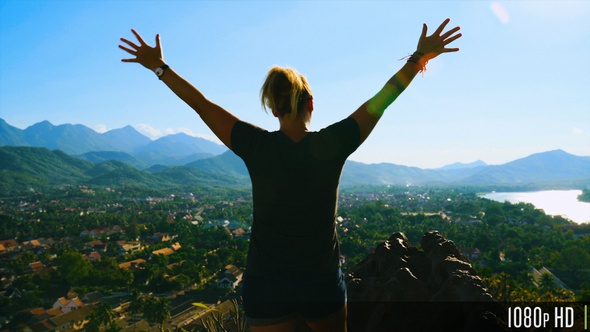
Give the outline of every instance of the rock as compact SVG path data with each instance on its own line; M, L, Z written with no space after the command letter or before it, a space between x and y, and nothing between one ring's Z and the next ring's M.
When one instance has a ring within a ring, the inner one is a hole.
M504 331L502 322L504 313L500 304L496 302L468 260L453 242L444 238L437 231L424 234L421 243L422 251L410 244L404 234L398 232L391 235L389 239L377 246L376 250L354 268L347 277L349 316L348 327L351 332L393 331Z

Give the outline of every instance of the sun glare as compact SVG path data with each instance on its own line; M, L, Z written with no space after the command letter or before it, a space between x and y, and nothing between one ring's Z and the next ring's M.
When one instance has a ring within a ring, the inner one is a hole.
M491 9L494 14L499 20L501 23L505 24L509 23L510 19L508 12L504 6L499 2L495 1L491 3Z

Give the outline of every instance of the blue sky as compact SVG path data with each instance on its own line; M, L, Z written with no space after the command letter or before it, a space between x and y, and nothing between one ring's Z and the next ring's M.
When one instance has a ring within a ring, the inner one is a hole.
M452 18L449 26L459 25L464 36L452 45L461 48L459 53L444 54L430 62L424 77L418 76L404 93L388 110L371 136L349 159L369 163L385 162L431 169L455 162L470 162L480 159L491 164L500 164L535 153L558 149L577 155L590 156L590 1L171 1L48 1L0 0L0 117L21 130L46 119L55 125L66 123L82 124L101 132L130 125L151 138L178 132L209 138L213 135L193 111L176 98L153 74L139 65L120 62L127 55L118 48L120 37L133 38L129 29L134 28L153 45L155 33L161 33L165 61L213 100L243 119L270 130L278 129L277 120L260 108L259 89L269 68L274 65L291 66L306 75L313 89L315 108L311 129L316 130L347 116L368 98L372 97L403 64L399 59L414 52L423 23L428 24L431 33L446 17Z

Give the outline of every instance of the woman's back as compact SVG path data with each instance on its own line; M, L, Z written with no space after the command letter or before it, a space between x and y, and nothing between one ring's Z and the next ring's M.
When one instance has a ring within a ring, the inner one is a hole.
M331 272L338 268L339 249L334 224L337 206L339 180L345 160L360 145L358 124L353 120L348 118L318 132L310 132L298 142L294 142L281 131L269 132L243 122L236 123L232 132L232 144L236 153L243 158L248 168L253 185L254 219L247 269L248 273L256 275L281 274L286 275Z

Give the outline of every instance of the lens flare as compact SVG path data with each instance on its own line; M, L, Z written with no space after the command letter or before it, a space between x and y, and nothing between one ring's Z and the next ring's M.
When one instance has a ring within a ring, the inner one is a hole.
M504 6L499 2L495 1L491 3L491 9L495 16L499 19L501 23L505 24L509 23L510 18L508 12Z

